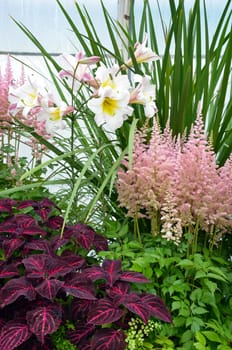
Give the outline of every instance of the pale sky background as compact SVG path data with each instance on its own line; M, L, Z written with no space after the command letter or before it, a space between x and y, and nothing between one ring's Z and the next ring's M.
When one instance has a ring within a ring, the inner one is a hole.
M55 0L0 0L0 52L34 52L38 50L35 47L20 29L13 21L11 17L24 24L39 40L48 51L53 52L73 52L73 47L71 42L74 38L70 32L68 24ZM84 3L89 13L104 44L108 44L100 2L100 0L78 0L79 5ZM210 33L214 32L219 16L228 0L206 0ZM75 0L61 0L61 2L76 23L80 23L76 9L74 4ZM106 7L110 12L113 18L117 18L117 8L118 0L103 0ZM160 33L162 36L162 30L160 24L159 17L156 4L156 0L149 0L154 13L154 24L160 27ZM168 23L169 13L168 14L169 0L159 0L162 12ZM143 0L135 0L135 13L140 17ZM185 0L186 9L190 7L194 0ZM79 29L82 31L81 24ZM232 8L232 0L231 2L231 10Z

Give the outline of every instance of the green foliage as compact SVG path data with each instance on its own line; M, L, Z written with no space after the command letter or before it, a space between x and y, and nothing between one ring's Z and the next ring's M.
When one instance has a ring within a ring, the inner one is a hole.
M66 324L59 327L56 332L53 333L51 337L54 348L54 350L75 350L77 349L76 346L71 343L66 337L67 331L76 329L75 328L75 326L69 322L67 320Z
M161 296L165 301L171 311L173 321L173 325L162 325L159 335L160 341L153 337L152 342L162 344L166 338L167 344L159 349L178 349L182 350L203 349L217 350L231 347L232 317L231 302L232 298L232 261L222 257L219 248L210 253L207 249L201 250L200 245L197 247L198 251L194 254L189 254L187 243L182 243L178 246L159 237L152 237L148 234L144 234L141 244L136 240L131 233L128 225L120 227L119 223L109 224L108 237L111 241L109 252L101 252L101 255L116 259L122 257L125 268L140 272L152 280L151 284L142 287ZM110 227L117 226L117 239L111 239ZM135 286L136 290L140 290L139 286Z

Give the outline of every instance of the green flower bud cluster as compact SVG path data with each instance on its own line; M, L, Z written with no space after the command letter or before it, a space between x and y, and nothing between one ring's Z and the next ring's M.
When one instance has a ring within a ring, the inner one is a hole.
M126 343L127 341L127 350L144 350L152 348L148 345L152 345L147 341L147 339L151 334L154 334L161 329L161 325L157 322L151 319L149 319L146 325L140 318L130 318L132 319L128 323L130 327L127 332Z

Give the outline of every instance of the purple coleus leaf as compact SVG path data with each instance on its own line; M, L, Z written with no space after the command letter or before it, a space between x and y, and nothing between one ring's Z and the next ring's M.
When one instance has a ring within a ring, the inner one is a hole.
M73 226L68 226L67 230L65 230L64 238L65 237L70 237L68 238L74 237L79 244L81 246L87 250L89 250L94 241L95 236L95 232L92 228L87 225L83 224L80 223Z
M102 298L104 299L100 299L95 303L93 304L89 312L88 319L87 317L88 323L96 325L101 325L110 323L114 322L118 320L124 315L124 311L118 307L110 300L106 298Z
M94 302L93 300L81 299L74 298L71 305L71 312L72 318L74 321L78 319L86 319L87 316L91 307Z
M16 238L11 237L13 238L5 238L2 244L2 247L4 251L5 256L7 259L20 247L24 245L24 240L23 240L20 238L14 237Z
M87 277L93 281L93 282L97 280L102 279L106 280L107 278L107 276L104 270L99 266L92 266L92 267L84 269L84 272L86 276Z
M129 271L125 271L120 274L119 280L128 282L141 283L150 283L152 282L148 279L142 274L138 272Z
M130 289L130 284L126 282L121 281L117 281L112 287L106 290L109 297L113 299L116 297L126 295L129 293Z
M144 323L148 323L147 322L151 315L150 309L146 304L146 303L142 301L138 293L131 293L131 294L125 295L120 298L119 297L115 304L121 304L127 308L128 310L137 315L142 319Z
M73 267L67 264L67 265L62 261L58 258L56 258L46 254L37 254L39 255L34 255L24 259L22 261L25 267L26 273L28 278L45 278L43 279L52 278L56 278L60 276L64 276L68 273L72 271L73 271Z
M86 339L89 337L94 333L95 327L93 324L86 324L86 322L77 322L77 324L75 328L75 330L72 330L68 332L68 338L71 342L77 346L78 346L79 342L82 341L84 340L82 339Z
M49 217L45 224L46 224L46 226L54 230L58 230L62 228L64 220L63 217L59 216L52 216L50 217Z
M52 237L50 241L50 243L51 247L54 252L68 243L70 243L70 239L68 238L67 238L62 237L61 239L59 235L55 235L57 236Z
M22 296L26 297L29 300L34 300L36 296L36 293L34 288L32 284L23 276L24 277L21 277L9 280L0 290L0 307L2 308L9 304L13 303L17 299Z
M18 209L22 209L30 206L34 208L35 212L44 220L42 221L46 221L49 215L53 208L60 210L52 201L46 198L44 200L38 201L29 200L23 201L18 205Z
M1 330L0 337L0 349L3 350L12 350L17 348L18 347L28 339L30 338L31 334L31 333L27 324L22 323L12 320L11 320L4 325Z
M63 263L65 263L65 265L69 266L73 269L80 269L85 263L85 259L82 257L77 255L71 251L69 251L65 250L59 258L59 260Z
M75 297L82 299L92 300L96 300L95 291L94 287L91 280L90 280L84 275L76 274L76 276L70 280L66 281L63 287L66 292Z
M8 198L3 198L5 199L0 199L0 212L5 212L10 213L12 212L12 208L16 205L17 202L15 200Z
M140 296L142 302L145 303L150 310L151 316L155 316L154 317L164 321L165 322L171 323L172 321L172 319L170 313L167 308L163 300L159 297L155 295L147 293L145 293Z
M19 271L17 267L14 263L10 264L5 264L1 265L0 270L0 278L11 278L17 276L19 276Z
M107 251L109 249L108 247L108 243L106 238L96 233L95 232L95 236L92 244L96 251L97 252L103 251Z
M30 251L31 250L43 251L44 252L48 254L49 253L51 249L50 246L50 242L45 239L39 238L35 239L31 238L33 239L29 242L26 242L24 246L25 249Z
M116 280L118 280L118 279L121 274L121 260L107 260L107 259L103 261L102 266L103 269L106 274L107 277L106 280L110 287L112 287Z
M119 280L127 282L144 283L150 283L150 281L140 273L131 271L121 272L121 260L106 260L108 259L104 260L101 267L99 266L95 266L88 268L84 270L86 275L93 281L95 281L99 279L104 279L109 287L111 287Z
M11 217L2 224L0 226L0 232L11 233L18 236L23 235L40 235L45 236L47 235L46 231L45 231L38 226L35 220L35 219L28 215L24 214L18 214L12 217Z
M61 323L62 317L62 310L60 306L59 305L51 304L52 305L38 307L32 311L28 311L26 315L28 325L31 332L36 335L37 339L43 344L44 344L45 335L54 333L57 330Z
M126 349L125 335L123 331L119 329L118 330L109 328L104 328L106 329L101 329L97 330L93 337L91 341L91 349L96 350L122 350Z
M56 279L47 279L45 280L35 288L36 292L41 296L52 301L53 301L61 287L63 286L64 282L60 281Z

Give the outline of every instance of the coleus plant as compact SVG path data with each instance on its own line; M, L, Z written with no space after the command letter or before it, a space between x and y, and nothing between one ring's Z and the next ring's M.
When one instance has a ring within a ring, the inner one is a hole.
M60 236L63 220L59 208L49 199L38 201L29 200L19 201L5 198L0 200L0 343L0 350L53 349L52 335L61 326L70 321L75 327L67 333L68 339L80 350L121 350L126 349L125 332L132 316L137 315L146 323L151 316L167 322L171 322L171 317L164 303L158 296L148 293L136 292L136 288L132 288L131 284L151 282L141 274L133 271L122 271L120 260L104 260L99 262L97 258L97 252L108 249L107 240L87 225L80 223L73 225L66 224L62 237Z

